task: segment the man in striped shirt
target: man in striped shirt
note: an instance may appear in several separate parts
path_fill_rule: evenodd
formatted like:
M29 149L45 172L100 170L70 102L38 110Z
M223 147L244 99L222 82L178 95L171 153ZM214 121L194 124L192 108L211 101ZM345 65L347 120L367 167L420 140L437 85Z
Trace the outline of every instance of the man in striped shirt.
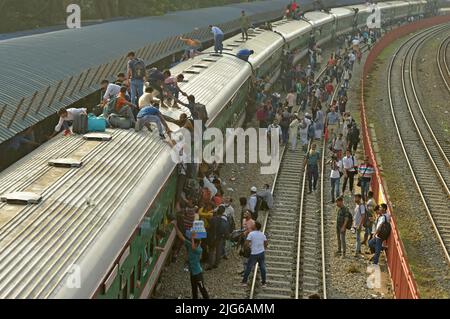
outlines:
M367 201L368 191L369 193L372 176L374 173L374 168L372 164L370 164L370 161L368 156L366 156L363 164L359 165L358 170L359 175L361 183L361 190L362 196L364 201Z

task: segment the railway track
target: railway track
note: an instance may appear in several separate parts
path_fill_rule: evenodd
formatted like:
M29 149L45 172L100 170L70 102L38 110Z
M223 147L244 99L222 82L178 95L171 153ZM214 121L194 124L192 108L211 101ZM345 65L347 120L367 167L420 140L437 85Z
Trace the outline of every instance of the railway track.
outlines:
M388 69L388 94L392 117L405 159L414 180L415 185L437 237L443 249L446 259L450 264L450 233L449 198L450 194L449 190L450 174L448 156L448 149L441 146L440 135L435 133L427 120L421 104L417 96L413 67L415 54L425 40L449 28L446 26L435 26L414 35L402 44L394 54Z
M441 43L438 49L436 57L437 67L438 65L439 72L448 91L449 93L450 91L450 71L447 59L447 53L449 49L450 43L450 37L446 37Z
M324 177L328 172L325 165L327 151L325 138L316 142L319 150L321 146L321 159L320 178L317 191L306 195L307 179L307 172L304 164L305 156L304 152L298 148L294 152L284 148L280 165L272 191L275 196L274 201L273 214L267 216L263 224L263 231L268 232L270 245L266 251L267 288L260 288L256 283L258 269L254 271L252 283L250 290L250 299L294 299L306 298L315 294L320 295L323 299L327 298L326 284L325 241L324 224L325 194L329 189L329 183L324 183ZM317 79L321 78L325 72L325 69L320 72Z

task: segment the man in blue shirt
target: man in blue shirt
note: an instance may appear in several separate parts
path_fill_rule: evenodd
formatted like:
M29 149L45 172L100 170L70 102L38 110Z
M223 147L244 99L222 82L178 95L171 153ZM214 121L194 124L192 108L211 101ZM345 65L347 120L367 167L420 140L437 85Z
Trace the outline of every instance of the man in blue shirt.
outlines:
M166 132L169 133L171 132L166 122L162 116L158 108L151 106L146 106L140 110L137 116L137 120L135 130L137 132L141 131L144 126L148 128L151 133L152 131L150 124L152 122L156 124L158 128L160 137L163 139L165 139L164 131L162 125L164 125Z
M250 55L254 54L254 51L252 50L247 49L243 49L239 51L236 56L240 59L246 61L249 59Z
M215 46L215 52L218 53L222 54L223 48L223 43L222 43L224 39L224 34L222 30L216 26L210 25L209 27L211 31L214 35L214 41L215 43L214 48Z
M203 251L200 239L195 239L195 232L190 233L192 237L191 240L186 239L182 232L181 232L177 226L177 221L172 222L176 231L178 238L183 241L187 250L188 254L188 258L189 268L191 280L191 284L193 299L198 299L198 290L199 288L204 300L205 299L209 299L208 293L204 285L203 272L200 261Z

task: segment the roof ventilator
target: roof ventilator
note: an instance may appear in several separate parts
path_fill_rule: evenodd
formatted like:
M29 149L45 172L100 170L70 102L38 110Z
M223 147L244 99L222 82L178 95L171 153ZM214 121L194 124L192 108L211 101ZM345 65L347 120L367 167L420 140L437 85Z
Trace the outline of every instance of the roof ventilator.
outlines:
M0 196L0 200L1 202L5 202L9 204L24 205L33 204L37 204L41 201L42 197L43 196L34 193L28 192L15 192L13 193L5 194Z
M82 166L82 161L76 160L77 159L66 158L62 158L60 159L54 159L49 161L48 163L49 165L54 167L69 168L78 168Z
M217 62L217 60L208 58L203 58L202 61L209 62Z
M183 72L183 73L190 74L200 74L200 72L195 70L186 70L184 71Z
M195 64L193 65L192 66L192 67L197 68L203 69L207 69L208 67L207 65L201 64Z
M90 133L83 135L83 137L85 140L94 141L109 141L113 138L112 137L110 134L100 133Z

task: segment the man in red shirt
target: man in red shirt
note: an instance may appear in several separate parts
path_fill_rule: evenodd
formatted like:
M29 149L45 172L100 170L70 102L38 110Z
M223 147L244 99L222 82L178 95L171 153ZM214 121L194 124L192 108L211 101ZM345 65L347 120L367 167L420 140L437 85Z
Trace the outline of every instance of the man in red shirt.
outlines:
M257 120L259 123L259 128L267 128L268 111L265 105L263 105L257 110L256 115Z
M296 12L298 6L295 0L291 5L291 12L294 13L295 13L295 10Z

